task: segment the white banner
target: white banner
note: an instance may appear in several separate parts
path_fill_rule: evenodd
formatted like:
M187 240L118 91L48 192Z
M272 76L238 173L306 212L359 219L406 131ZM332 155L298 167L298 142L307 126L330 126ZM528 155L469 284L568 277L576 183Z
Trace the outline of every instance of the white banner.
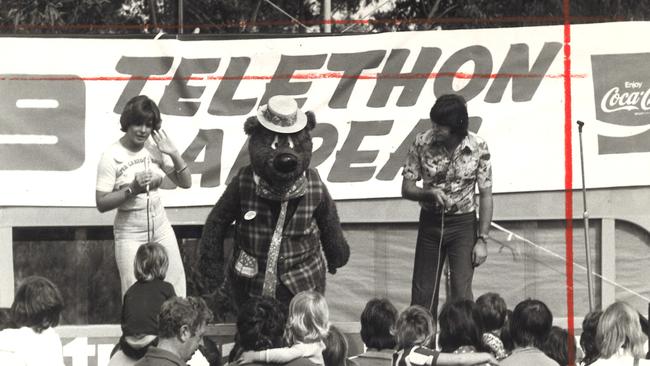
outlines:
M391 33L348 36L279 39L208 41L21 38L1 38L0 86L0 205L93 206L97 163L103 150L120 137L119 114L125 102L135 95L146 94L161 106L164 128L179 148L193 173L192 189L164 189L163 200L167 206L213 205L220 196L229 177L248 161L243 121L271 96L280 94L296 96L304 110L315 111L319 125L313 133L315 143L313 161L335 199L399 197L403 157L416 132L429 127L428 112L438 95L457 92L467 98L471 128L487 140L493 158L494 192L539 191L565 189L565 103L563 26L544 27ZM631 35L649 34L650 22L571 26L572 117L586 122L583 134L587 187L611 187L650 184L650 125L646 119L650 106L650 44L628 41ZM580 165L577 126L572 122L574 187L580 187Z

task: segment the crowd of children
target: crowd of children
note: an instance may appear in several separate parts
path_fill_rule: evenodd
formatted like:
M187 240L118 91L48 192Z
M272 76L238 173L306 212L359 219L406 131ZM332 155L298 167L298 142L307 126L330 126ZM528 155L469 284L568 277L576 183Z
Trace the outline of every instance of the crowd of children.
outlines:
M441 310L437 322L426 308L414 304L399 313L388 299L374 298L367 303L360 317L360 335L366 351L358 355L349 355L347 339L341 330L330 324L327 302L322 294L312 291L297 293L286 311L277 300L269 298L254 298L239 311L234 347L227 365L247 365L330 366L502 365L592 365L597 366L620 365L650 365L647 359L647 322L625 302L616 302L603 311L588 313L583 322L579 353L567 330L554 326L552 313L542 301L528 298L509 311L503 298L495 293L482 294L476 301L464 300L446 303ZM164 280L169 262L164 246L149 242L139 247L134 263L135 282L124 295L122 313L122 336L115 348L109 366L150 364L155 354L166 352L157 346L162 333L158 322L181 324L166 341L184 340L179 349L191 350L186 357L199 348L205 354L210 353L211 365L221 365L220 353L212 342L197 335L206 332L202 325L182 323L189 313L195 313L192 318L205 322L213 317L201 299L177 298L172 285ZM23 280L16 293L12 308L0 313L0 365L63 365L62 344L54 328L58 323L64 304L60 292L52 282L34 275ZM163 317L161 309L172 315ZM194 331L185 333L183 326Z

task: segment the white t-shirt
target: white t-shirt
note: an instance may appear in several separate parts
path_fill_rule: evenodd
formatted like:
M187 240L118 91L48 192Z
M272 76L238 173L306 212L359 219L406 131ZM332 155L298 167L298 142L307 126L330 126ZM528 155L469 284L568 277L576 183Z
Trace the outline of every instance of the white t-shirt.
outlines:
M39 333L28 327L23 327L18 329L7 329L0 331L0 360L12 362L9 365L42 366L64 366L63 360L62 344L58 335L53 328L48 328Z
M600 358L590 365L597 366L632 366L634 363L634 357L630 355L621 349L617 354L613 355L608 359L604 359ZM639 362L639 366L645 366L650 365L650 360L640 359Z
M136 173L145 171L145 161L148 159L150 163L149 168L155 176L163 177L169 172L173 171L174 166L170 156L161 152L154 143L149 140L146 141L144 146L139 152L133 152L125 148L119 140L110 146L103 154L98 165L96 190L102 192L110 192L118 190L131 183L134 179ZM121 210L137 210L146 208L146 194L142 193L124 202L119 208ZM150 199L155 200L159 199L157 190L150 190Z

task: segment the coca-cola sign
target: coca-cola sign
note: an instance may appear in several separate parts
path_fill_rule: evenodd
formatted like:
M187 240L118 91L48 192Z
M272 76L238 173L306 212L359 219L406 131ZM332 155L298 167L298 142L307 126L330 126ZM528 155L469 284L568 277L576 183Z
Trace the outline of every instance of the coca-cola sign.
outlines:
M593 76L596 118L600 121L619 126L621 130L626 130L630 127L650 125L650 53L633 54L591 55ZM612 154L636 152L650 152L650 138L648 138L648 131L639 134L623 137L615 137L599 135L599 154Z

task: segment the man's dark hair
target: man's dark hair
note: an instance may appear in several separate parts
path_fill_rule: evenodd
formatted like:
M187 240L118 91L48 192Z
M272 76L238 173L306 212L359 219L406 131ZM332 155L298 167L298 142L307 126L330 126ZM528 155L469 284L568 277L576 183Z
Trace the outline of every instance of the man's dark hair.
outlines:
M48 328L57 326L59 322L60 317L64 304L61 294L57 287L49 280L43 277L37 276L30 276L25 279L19 287L15 295L14 301L11 308L12 325L19 328L24 326L32 328L35 332L39 333Z
M454 94L446 94L439 97L430 111L430 118L432 122L441 125L450 127L452 133L460 137L465 137L468 133L468 119L469 119L465 100L462 96Z
M513 311L512 318L510 322L510 330L515 346L520 347L524 347L533 346L541 349L552 327L553 317L551 312L544 302L533 299L528 299L519 303Z
M163 303L158 317L159 321L158 329L160 338L172 338L180 335L180 328L187 324L192 335L195 335L201 326L211 321L214 316L203 299L199 297L189 297L185 298L177 297L172 297Z
M392 303L387 299L374 298L367 303L361 315L360 321L361 325L360 336L366 347L377 349L393 349L396 345L396 341L394 335L392 334L394 326L398 316L398 312Z
M500 329L503 325L505 321L507 308L504 300L498 293L488 292L478 297L476 301L481 318L483 327L482 332L489 332Z

